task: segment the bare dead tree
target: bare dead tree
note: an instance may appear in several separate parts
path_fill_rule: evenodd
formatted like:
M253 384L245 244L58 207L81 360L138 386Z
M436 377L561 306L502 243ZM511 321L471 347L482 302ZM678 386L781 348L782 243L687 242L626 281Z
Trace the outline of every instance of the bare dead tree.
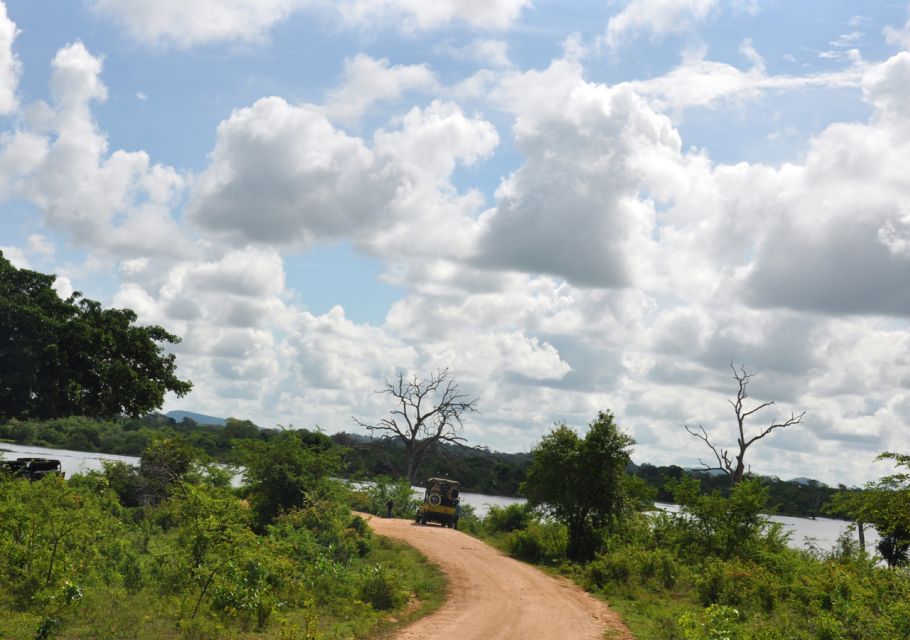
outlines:
M401 371L395 381L386 381L385 388L377 392L387 394L395 400L396 408L389 411L389 416L374 424L365 423L354 416L354 422L369 431L371 436L400 441L405 447L407 480L414 484L420 467L432 451L442 443L463 445L467 442L463 435L463 418L467 413L476 412L477 398L470 398L461 392L454 378L450 376L448 369L443 369L425 379L415 377L407 378Z
M746 471L744 460L747 449L755 442L767 436L774 430L800 423L805 414L805 410L798 415L791 412L790 418L777 422L773 421L754 436L747 439L744 426L746 419L761 410L775 404L773 401L762 403L750 409L745 408L743 402L748 398L747 387L755 373L750 374L746 372L744 365L740 365L739 369L731 362L730 366L733 371L733 376L739 385L736 400L728 400L734 410L737 422L738 432L737 442L738 454L731 459L729 450L719 447L712 443L704 427L699 423L696 429L687 425L683 425L689 434L703 441L715 456L716 464L712 466L699 459L699 463L709 470L721 470L729 476L734 484L742 480Z

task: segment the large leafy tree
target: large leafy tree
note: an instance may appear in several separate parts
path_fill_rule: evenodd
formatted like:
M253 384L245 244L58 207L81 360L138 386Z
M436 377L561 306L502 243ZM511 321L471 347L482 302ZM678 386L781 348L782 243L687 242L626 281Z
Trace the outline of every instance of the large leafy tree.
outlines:
M181 397L190 391L192 384L176 377L175 355L164 352L164 345L178 343L180 339L159 326L136 326L137 315L130 309L104 309L100 303L83 297L78 292L63 300L52 287L56 276L14 267L0 252L0 418L26 418L45 419L69 415L112 417L123 414L137 416L159 408L163 403L165 392L172 391Z
M531 504L542 508L568 528L569 540L567 555L572 559L585 559L591 557L597 549L598 531L615 526L621 518L628 502L626 469L630 461L630 448L634 443L633 439L618 428L610 411L599 412L596 419L590 423L588 431L583 438L565 424L560 424L542 439L532 452L533 461L523 488Z

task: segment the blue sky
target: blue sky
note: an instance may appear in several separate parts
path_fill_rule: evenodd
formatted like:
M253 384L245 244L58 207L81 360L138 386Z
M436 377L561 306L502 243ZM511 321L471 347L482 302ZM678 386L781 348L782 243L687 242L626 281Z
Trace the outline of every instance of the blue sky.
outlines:
M859 483L882 473L870 463L879 452L904 446L910 431L910 60L910 4L904 1L656 0L442 0L432 3L409 0L4 0L0 20L0 247L16 265L57 274L61 295L76 289L107 304L133 307L144 322L161 324L185 339L176 350L180 371L196 383L192 395L164 406L280 424L352 430L351 415L375 421L387 408L373 391L399 370L419 376L446 366L480 402L481 414L465 425L469 440L503 450L527 450L559 419L582 428L601 409L610 408L638 441L635 460L692 465L705 454L681 426L699 423L731 445L731 360L757 372L755 400L777 400L779 415L807 410L805 422L754 452L755 471Z

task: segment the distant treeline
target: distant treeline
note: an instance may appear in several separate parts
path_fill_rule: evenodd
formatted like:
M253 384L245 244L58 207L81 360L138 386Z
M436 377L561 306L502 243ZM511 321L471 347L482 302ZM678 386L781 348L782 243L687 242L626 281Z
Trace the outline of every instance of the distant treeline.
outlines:
M0 424L0 439L19 444L138 456L155 436L180 436L216 461L233 462L233 443L237 440L269 440L281 433L282 429L264 429L248 420L228 418L223 426L198 423L189 417L178 422L164 415L152 414L137 419L98 420L80 417L73 417L42 421L10 421ZM458 479L465 491L504 496L521 496L520 488L532 461L530 453L502 453L485 449L442 445L421 469L422 477L442 476ZM356 434L338 433L329 437L344 448L342 474L355 480L384 476L398 477L404 467L404 452L399 443L392 441L376 441ZM798 482L762 477L762 481L768 487L771 505L778 514L803 517L815 517L826 513L824 507L831 497L845 487L834 488L815 481ZM729 494L730 482L726 475L687 470L677 466L657 466L645 463L628 467L628 473L640 478L655 492L657 501L672 502L673 498L666 486L667 480L691 476L699 480L703 492L719 491L725 496Z

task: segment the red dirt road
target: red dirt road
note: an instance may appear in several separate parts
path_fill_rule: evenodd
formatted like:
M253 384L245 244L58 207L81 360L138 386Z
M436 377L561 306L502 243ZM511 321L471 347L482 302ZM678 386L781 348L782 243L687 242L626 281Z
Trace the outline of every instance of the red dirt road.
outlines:
M377 518L365 515L373 529L381 535L401 540L417 548L442 569L449 579L450 589L446 602L437 612L412 624L395 636L395 640L437 640L441 638L457 640L601 640L605 638L620 640L635 640L628 629L606 605L567 580L552 577L527 564L514 560L480 541L461 532L432 525L420 526L409 520Z

